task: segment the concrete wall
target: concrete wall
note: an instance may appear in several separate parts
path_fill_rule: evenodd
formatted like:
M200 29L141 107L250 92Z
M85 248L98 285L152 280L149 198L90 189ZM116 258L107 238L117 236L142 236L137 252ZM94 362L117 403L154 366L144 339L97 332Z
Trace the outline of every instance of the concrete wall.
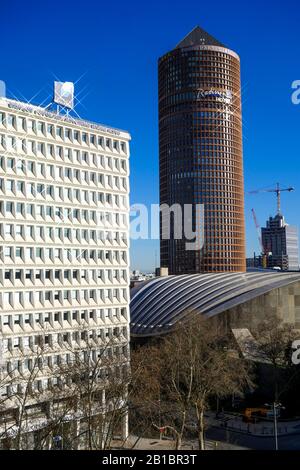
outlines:
M232 308L223 313L218 315L218 319L223 323L225 328L254 328L267 316L273 315L277 316L286 322L294 325L295 327L300 329L300 280L284 287L274 289L270 292L262 295L254 299L240 305Z

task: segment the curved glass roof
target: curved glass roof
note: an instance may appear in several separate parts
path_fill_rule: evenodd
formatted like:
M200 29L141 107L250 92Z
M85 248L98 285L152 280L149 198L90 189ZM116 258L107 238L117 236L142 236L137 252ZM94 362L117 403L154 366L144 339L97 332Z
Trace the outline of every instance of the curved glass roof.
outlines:
M253 299L276 288L285 286L291 283L300 281L300 273L259 271L261 272L204 274L181 275L161 277L148 281L131 290L131 334L138 336L147 336L161 334L168 331L182 318L189 312L196 311L210 317Z

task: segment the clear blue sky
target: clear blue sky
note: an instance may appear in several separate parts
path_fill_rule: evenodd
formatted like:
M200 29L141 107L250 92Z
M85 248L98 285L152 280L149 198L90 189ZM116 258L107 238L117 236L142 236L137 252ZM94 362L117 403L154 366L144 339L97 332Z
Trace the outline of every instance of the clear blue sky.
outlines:
M198 24L222 42L239 53L242 67L245 185L246 190L272 186L278 181L284 185L294 185L298 191L283 195L283 211L289 223L300 225L300 150L300 106L291 104L291 83L300 78L300 45L299 36L300 14L299 3L295 0L278 1L262 0L242 1L153 0L149 2L116 0L112 2L92 0L82 2L58 0L39 2L32 0L28 2L21 1L1 2L1 49L0 78L7 83L8 96L29 99L38 92L34 102L49 101L55 77L67 81L75 81L82 76L77 85L77 91L82 102L76 109L82 117L129 130L132 134L131 157L131 203L136 202L150 204L158 201L157 58L170 49L194 27ZM275 195L263 194L246 196L247 254L259 250L256 233L250 211L254 207L261 225L275 210ZM157 241L136 241L131 244L132 267L147 270L154 268L156 249L158 260L159 248Z

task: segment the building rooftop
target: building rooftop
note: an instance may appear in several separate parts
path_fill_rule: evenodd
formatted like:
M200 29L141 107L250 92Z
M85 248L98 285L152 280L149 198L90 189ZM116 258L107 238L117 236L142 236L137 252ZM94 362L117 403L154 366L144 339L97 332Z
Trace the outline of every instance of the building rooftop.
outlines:
M130 139L130 134L128 131L87 120L79 117L75 117L70 114L59 114L51 110L47 107L45 107L8 98L0 96L0 106L13 110L23 112L27 114L34 114L38 117L51 119L64 122L73 125L87 128L91 131L98 131L106 133L119 137Z
M226 47L220 42L204 30L198 26L197 26L189 33L179 42L175 48L175 49L195 46L202 45L209 45L222 47Z

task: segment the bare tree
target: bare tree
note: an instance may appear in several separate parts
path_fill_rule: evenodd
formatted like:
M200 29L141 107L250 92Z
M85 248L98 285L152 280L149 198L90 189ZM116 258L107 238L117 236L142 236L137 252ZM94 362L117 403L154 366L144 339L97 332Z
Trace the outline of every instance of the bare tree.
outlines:
M0 437L2 441L6 440L13 449L21 450L37 448L41 449L45 448L49 448L49 439L57 426L70 411L69 396L67 402L65 392L52 385L44 391L37 387L38 381L42 377L50 377L54 374L57 377L57 371L52 371L52 375L49 376L49 371L45 373L45 364L47 356L47 349L40 343L30 358L27 369L18 366L29 356L18 355L17 366L7 372L2 371L2 379L0 387L10 391L1 399L0 409L2 419ZM39 435L39 439L33 440L33 434Z
M179 448L186 428L187 416L195 410L199 448L204 450L204 414L212 397L224 397L232 393L241 394L244 388L250 385L250 376L246 363L236 354L232 354L230 348L231 344L229 339L213 322L204 319L199 315L191 315L177 325L175 331L167 336L163 337L157 345L144 352L149 364L145 366L145 376L142 386L145 392L144 399L156 406L158 401L158 390L165 405L164 426L172 431L175 438L176 447ZM148 383L152 384L149 389Z
M73 414L79 426L75 434L73 428L72 435L68 437L72 445L78 446L80 441L82 447L90 450L95 449L106 449L111 447L112 441L117 432L119 432L127 413L127 393L130 376L127 356L116 352L120 343L118 338L113 337L100 348L95 346L92 342L87 342L82 350L70 350L71 358L68 364L63 364L60 368L59 375L63 384L68 390L74 406Z
M44 370L46 350L43 344L35 352L31 360L31 365L26 371L17 368L1 376L1 386L9 386L10 394L1 401L0 408L8 423L1 432L0 439L9 441L11 446L16 449L38 448L43 449L51 447L53 437L60 435L66 447L74 449L80 447L90 449L110 448L115 433L119 431L127 412L127 391L130 378L128 363L128 351L121 355L119 347L128 343L120 337L112 336L101 347L91 340L87 340L79 346L70 345L67 363L60 359L57 365L50 370ZM45 389L41 390L37 388L37 381L42 377L55 378L56 382L50 381ZM39 437L33 443L33 433ZM34 419L32 413L33 409L35 414Z
M285 323L278 317L271 315L267 315L263 321L259 324L253 333L257 341L257 350L262 361L271 365L269 377L273 385L273 394L274 401L277 401L282 393L288 389L298 374L298 368L293 367L291 362L292 354L292 343L298 337L292 325Z
M168 429L177 437L178 432L169 415L170 408L166 406L166 402L163 395L164 391L162 386L164 375L164 362L160 350L160 343L155 342L134 349L131 354L131 381L129 389L129 399L130 423L131 431L136 430L140 437L150 435L154 428L159 431L168 425ZM139 439L138 438L134 445L136 445ZM179 439L178 444L177 449L179 446Z

